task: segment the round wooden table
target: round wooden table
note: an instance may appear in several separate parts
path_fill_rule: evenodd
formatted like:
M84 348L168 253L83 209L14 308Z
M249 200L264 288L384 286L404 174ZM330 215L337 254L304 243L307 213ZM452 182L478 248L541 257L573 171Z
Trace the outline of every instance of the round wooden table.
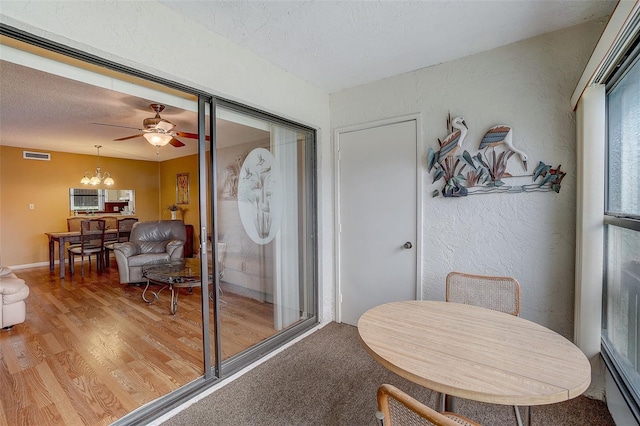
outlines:
M371 309L361 316L358 323L359 336L365 348L374 358L388 369L409 380L435 391L458 397L484 402L508 405L528 406L555 403L568 400L582 394L590 384L591 368L586 356L569 340L542 326L522 318L483 308L449 302L431 301L405 301L385 304Z

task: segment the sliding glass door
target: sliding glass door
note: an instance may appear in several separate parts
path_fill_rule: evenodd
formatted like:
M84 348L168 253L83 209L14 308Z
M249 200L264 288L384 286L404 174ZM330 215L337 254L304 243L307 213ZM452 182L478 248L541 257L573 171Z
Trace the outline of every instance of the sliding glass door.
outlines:
M220 351L223 362L236 356L250 354L254 348L316 315L315 290L315 226L314 135L311 130L232 104L220 102L216 109L215 132L216 206L218 259L220 268L219 287L215 293L220 323Z
M174 82L155 77L0 25L0 34L22 40L56 53L56 62L65 63L70 55L76 65L86 63L93 85L71 82L63 87L80 87L63 93L81 93L91 101L90 107L79 108L78 117L70 117L68 104L58 103L55 123L79 121L77 126L65 126L65 132L89 129L94 132L79 139L84 143L98 139L104 150L103 160L122 186L136 193L135 209L141 223L172 218L168 206L175 204L180 208L178 217L189 229L187 257L199 258L202 277L212 272L208 285L178 289L179 301L174 306L170 291L153 290L158 297L143 299L146 283L121 284L116 264L90 291L78 291L110 305L101 311L105 321L91 321L82 331L93 337L68 345L82 351L72 357L98 360L89 362L96 385L117 410L103 409L116 420L113 424L145 424L171 409L315 325L317 321L316 143L314 130ZM69 189L77 186L86 164L76 160L80 152L73 147L71 133L49 132L48 136L61 138L55 157L57 173L47 174L47 195L57 194L62 218L68 215ZM157 147L148 143L144 135L157 129L148 107L161 102L163 106L162 121L176 126L173 144ZM39 92L32 82L18 80L12 85L48 98L61 91L60 80L49 80ZM92 392L77 397L90 415L95 415ZM21 231L30 238L43 237L34 222ZM36 119L36 102L31 105L29 119L42 127L46 120ZM60 388L67 389L64 379L76 384L74 371L67 378L58 377ZM61 301L43 300L44 311L59 305ZM31 316L31 324L48 325L46 318ZM127 88L128 93L111 91L112 86ZM14 73L20 77L31 75L31 70ZM95 81L107 81L102 87L95 87ZM48 217L59 213L50 207ZM105 393L105 386L112 386L111 394ZM86 311L82 304L74 303L79 310ZM141 155L151 149L150 159ZM26 133L34 126L21 126ZM111 342L117 342L116 350L110 349ZM35 138L25 135L26 144Z

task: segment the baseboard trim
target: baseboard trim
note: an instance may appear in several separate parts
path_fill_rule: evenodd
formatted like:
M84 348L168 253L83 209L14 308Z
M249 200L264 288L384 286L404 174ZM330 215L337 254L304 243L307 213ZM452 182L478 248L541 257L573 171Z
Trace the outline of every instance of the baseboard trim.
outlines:
M15 270L26 269L35 267L48 266L50 262L46 261L44 262L40 262L28 264L14 265L7 266L11 269ZM55 263L57 266L58 262L56 259Z
M38 262L29 264L13 265L6 265L11 269L16 270L32 268L37 267L48 266L49 264L48 260L43 262ZM82 262L81 261L81 260L77 255L74 261L74 264ZM56 259L54 262L54 265L58 265L60 261ZM68 258L67 257L66 262L68 262Z

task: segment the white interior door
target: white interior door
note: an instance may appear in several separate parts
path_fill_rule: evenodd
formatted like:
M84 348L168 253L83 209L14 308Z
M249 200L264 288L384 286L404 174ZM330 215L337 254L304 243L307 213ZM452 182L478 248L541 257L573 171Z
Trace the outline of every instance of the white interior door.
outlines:
M391 301L415 299L417 286L417 120L412 119L353 131L338 131L337 138L339 170L338 197L339 214L338 233L339 244L338 320L355 326L360 316L370 308Z

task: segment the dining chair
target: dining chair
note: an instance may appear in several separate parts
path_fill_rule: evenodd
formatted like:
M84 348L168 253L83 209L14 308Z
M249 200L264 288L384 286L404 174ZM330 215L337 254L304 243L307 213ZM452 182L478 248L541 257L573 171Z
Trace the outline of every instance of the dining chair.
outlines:
M67 231L70 232L80 232L81 222L86 219L83 217L69 217L71 218L67 218Z
M446 301L477 306L506 313L511 315L518 316L520 311L521 303L521 295L520 284L515 278L503 276L486 276L463 273L454 271L449 273L446 278ZM518 425L523 425L521 415L518 407L514 405L514 412ZM441 409L445 409L445 403L446 395L443 394L441 398Z
M110 267L110 254L114 249L114 244L116 243L129 241L130 234L134 223L138 222L138 218L133 218L129 217L127 218L121 218L117 219L116 223L117 231L116 238L113 240L105 242L104 247L105 252L104 254L106 267Z
M478 306L510 314L515 316L519 315L520 309L520 285L515 278L502 276L488 276L476 275L458 272L452 272L447 275L446 282L446 301Z
M444 426L479 426L479 424L463 416L450 412L446 412L440 413L433 409L423 404L391 384L382 384L378 389L377 393L378 409L376 416L379 426L429 425Z
M74 266L75 256L81 256L81 276L84 276L84 258L86 255L89 259L89 266L91 269L91 255L95 255L98 272L102 269L103 260L104 242L105 229L106 225L104 219L90 219L81 221L81 242L79 246L73 246L68 248L69 260L69 269L72 276L74 272Z
M81 224L82 221L85 220L85 217L70 217L68 218L67 219L67 231L70 232L80 232ZM81 245L77 243L73 243L68 246L68 248L78 247Z

